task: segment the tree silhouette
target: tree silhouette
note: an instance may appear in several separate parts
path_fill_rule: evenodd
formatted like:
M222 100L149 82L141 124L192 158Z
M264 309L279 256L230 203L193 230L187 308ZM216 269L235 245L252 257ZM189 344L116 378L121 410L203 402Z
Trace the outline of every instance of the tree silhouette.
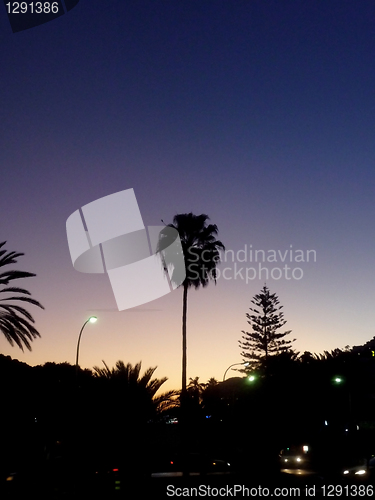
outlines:
M204 383L205 389L205 390L209 389L218 385L218 381L213 377L211 377L205 385Z
M145 410L145 414L149 417L156 413L161 413L177 406L176 398L179 391L171 390L156 396L157 392L163 384L167 381L167 377L151 379L157 367L147 369L142 376L140 375L141 369L141 361L134 366L129 363L125 364L122 360L117 361L115 367L110 369L103 359L104 369L97 366L93 367L94 376L111 382L114 391L117 397L128 399L131 407Z
M292 331L278 332L286 323L281 310L283 306L279 306L279 301L276 294L271 294L266 285L263 288L251 301L257 308L249 308L253 314L247 313L248 322L252 327L253 332L248 332L242 331L244 341L239 341L240 346L243 350L241 354L245 360L251 363L250 368L252 369L261 367L266 369L270 357L291 351L291 344L296 340L284 340L285 336L289 335Z
M30 341L41 336L33 325L35 322L31 314L23 307L15 303L8 303L8 301L21 301L29 303L44 309L40 303L30 297L31 293L27 289L10 286L6 286L13 280L37 276L29 272L10 270L6 270L0 274L0 285L6 285L0 291L1 294L11 294L11 296L6 296L0 299L0 330L8 341L13 347L14 343L22 350L24 345L31 351ZM6 240L0 244L0 268L17 262L17 258L25 254L17 252L9 252L1 248L6 244Z
M190 397L194 400L199 403L201 403L202 399L202 394L206 386L206 384L202 383L199 382L199 377L195 377L194 379L190 377L189 379L189 383L187 387L187 392Z
M188 289L193 286L196 289L207 286L211 278L216 282L216 267L220 260L219 249L225 250L223 243L215 238L218 233L217 225L207 224L209 217L204 214L198 216L191 213L187 214L178 214L174 217L173 222L167 226L177 230L180 238L185 262L186 276L182 284L183 290L182 340L182 387L181 396L183 400L186 394L187 380L187 299ZM179 273L177 267L172 274L171 281L179 283L178 279L174 276L174 272Z

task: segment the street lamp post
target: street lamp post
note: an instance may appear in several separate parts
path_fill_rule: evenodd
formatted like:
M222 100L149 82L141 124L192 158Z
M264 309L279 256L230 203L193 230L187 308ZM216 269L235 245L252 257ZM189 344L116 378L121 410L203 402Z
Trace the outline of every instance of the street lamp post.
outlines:
M223 380L224 381L225 381L225 377L229 369L233 367L233 366L240 365L247 366L251 363L247 362L243 362L241 363L235 363L229 366L224 373Z
M88 322L93 323L94 323L97 321L97 317L93 316L91 316L86 320L81 329L78 339L77 345L76 362L76 374L78 374L78 365L79 353L79 349L82 332L83 332L84 328Z
M352 417L352 413L351 388L348 382L344 377L340 376L337 376L332 379L333 383L337 386L344 385L346 385L346 388L348 396L348 404L349 418L349 422L351 421Z

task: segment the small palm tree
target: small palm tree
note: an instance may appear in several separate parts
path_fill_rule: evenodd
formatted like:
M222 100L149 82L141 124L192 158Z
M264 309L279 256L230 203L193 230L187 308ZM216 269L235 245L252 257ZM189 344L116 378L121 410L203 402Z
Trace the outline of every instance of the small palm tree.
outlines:
M208 388L216 387L218 385L218 381L213 377L211 377L205 385L205 389L210 389Z
M125 397L131 395L134 404L136 400L145 402L153 412L160 413L175 407L177 405L176 398L179 391L171 390L156 396L157 392L163 384L167 381L167 377L151 379L157 367L147 369L142 376L140 376L141 366L141 361L134 366L129 363L127 365L121 360L117 361L115 367L110 369L103 359L104 369L97 366L93 367L94 376L100 378L108 380L113 382L115 386L115 390L119 392L123 391Z
M182 359L182 386L181 397L184 398L186 394L187 366L187 294L190 287L198 288L207 286L211 278L216 282L216 267L220 260L220 249L225 250L223 243L215 238L218 233L217 225L207 224L209 217L204 214L198 216L191 213L187 214L178 214L174 217L173 222L167 226L177 230L181 241L182 251L184 256L186 275L182 283L183 291L182 337L183 338ZM179 268L174 268L170 281L180 284L179 277ZM163 239L162 231L159 248L166 247L162 243ZM177 280L174 274L175 270L177 275Z
M202 400L202 394L206 386L206 384L199 382L199 377L195 377L194 379L190 377L189 379L189 383L187 387L187 392L192 398L193 399L200 403Z
M21 301L29 303L44 309L40 303L30 297L30 292L23 288L7 286L11 281L18 279L37 276L29 272L10 270L0 273L0 285L6 285L0 291L1 294L11 294L13 295L0 298L0 330L8 341L13 347L14 343L22 350L24 345L31 351L30 341L40 336L39 332L33 327L34 320L30 313L20 305L12 303L8 303L8 301ZM0 244L0 268L7 265L17 263L16 259L25 254L14 252L9 252L1 248L6 244L6 240Z

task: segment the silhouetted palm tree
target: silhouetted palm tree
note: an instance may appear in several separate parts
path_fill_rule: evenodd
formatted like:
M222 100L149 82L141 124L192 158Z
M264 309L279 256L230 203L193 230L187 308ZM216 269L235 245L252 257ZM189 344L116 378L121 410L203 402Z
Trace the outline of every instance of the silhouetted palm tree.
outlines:
M205 385L204 383L205 389L208 389L213 387L216 387L218 385L218 381L213 377L211 377Z
M182 360L182 388L181 395L183 399L186 394L187 364L187 337L186 333L187 321L187 294L190 287L198 288L207 286L211 278L216 282L216 267L220 260L220 256L219 249L225 250L223 243L215 238L218 233L217 225L207 224L209 217L204 214L198 216L191 213L187 214L178 214L174 217L173 222L167 226L177 230L181 241L182 249L185 261L186 277L182 283L183 291L182 339L183 337ZM175 281L172 273L171 282Z
M194 379L190 377L189 379L189 383L187 387L187 392L190 396L198 402L200 403L202 399L202 394L206 386L206 384L199 382L199 377L195 377Z
M7 296L0 299L0 330L4 335L8 342L13 346L15 342L23 351L23 344L29 351L31 348L30 341L37 337L41 337L39 333L32 324L35 322L30 313L25 309L16 303L8 303L8 301L21 301L30 303L44 309L40 303L30 297L31 293L23 288L6 286L0 290L0 293L11 294L11 296ZM0 273L0 285L7 285L12 281L18 279L36 276L36 275L28 272L20 271L8 270ZM6 241L0 243L0 268L7 265L17 263L16 259L25 254L14 252L8 252L4 249L1 249L6 243Z
M141 361L134 366L129 363L126 366L122 360L117 361L115 367L110 369L103 359L104 369L97 366L93 367L94 376L113 381L116 385L116 390L126 392L139 402L141 399L146 404L150 403L149 408L157 413L162 412L177 406L176 398L179 391L171 390L156 396L157 392L163 384L167 381L167 377L151 379L157 367L147 369L142 376L140 376L141 366Z

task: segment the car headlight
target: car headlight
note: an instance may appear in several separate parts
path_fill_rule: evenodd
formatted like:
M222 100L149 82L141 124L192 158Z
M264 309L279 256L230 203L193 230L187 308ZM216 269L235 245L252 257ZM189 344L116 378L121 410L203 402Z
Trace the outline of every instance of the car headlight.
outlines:
M363 469L357 471L356 470L355 475L361 475L366 474L367 471Z

